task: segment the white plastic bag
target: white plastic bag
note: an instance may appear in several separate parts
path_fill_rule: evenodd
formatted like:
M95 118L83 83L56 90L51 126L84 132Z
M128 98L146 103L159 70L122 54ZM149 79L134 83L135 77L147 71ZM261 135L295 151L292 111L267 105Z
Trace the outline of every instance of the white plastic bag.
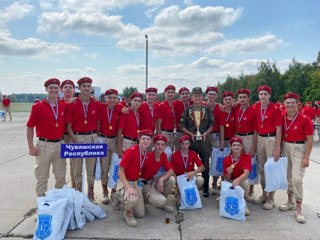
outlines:
M36 230L33 239L40 240L44 239L49 240L59 240L65 238L61 231L62 230L62 226L64 215L64 210L66 206L67 202L67 198L58 198L53 201L47 201L47 197L38 197L37 201L38 207L38 216Z
M102 219L106 217L106 213L102 208L97 205L92 203L88 198L87 196L83 195L83 203L82 207L87 210L91 213L96 217L100 219ZM82 194L81 192L80 194Z
M170 147L168 146L167 146L164 151L166 153L168 161L171 162L172 155L172 151Z
M91 212L86 209L82 207L81 209L81 213L85 216L86 220L90 221L91 223L95 218L95 217Z
M85 216L81 213L81 209L83 202L83 194L80 192L73 189L72 190L74 191L72 191L74 207L74 211L75 223L77 229L82 229L86 223Z
M96 181L100 181L102 176L102 170L100 161L100 157L97 157L95 165L95 179Z
M223 181L222 183L220 199L219 208L219 214L220 216L240 221L245 221L245 211L246 203L244 199L244 190L239 186L235 186L235 187L231 189L232 184L226 181Z
M257 161L256 157L253 157L251 160L251 164L252 168L250 172L248 177L248 181L250 185L254 185L259 184L259 170Z
M273 157L270 158L268 158L268 159L264 166L265 179L266 183L265 190L267 192L272 192L276 190L287 190L288 186L287 177L288 157L280 157L278 161L274 161Z
M196 185L196 178L194 177L188 181L186 176L187 175L183 174L177 177L177 182L179 189L181 197L181 200L180 209L195 209L202 208L202 204L198 189Z
M118 174L118 172L120 161L121 160L118 155L119 154L113 153L111 161L111 165L109 174L108 187L114 189L119 179Z
M222 152L219 148L213 148L212 150L211 163L209 171L209 175L214 176L222 176L223 174L223 161L226 156L230 154L230 149L229 147L225 147Z

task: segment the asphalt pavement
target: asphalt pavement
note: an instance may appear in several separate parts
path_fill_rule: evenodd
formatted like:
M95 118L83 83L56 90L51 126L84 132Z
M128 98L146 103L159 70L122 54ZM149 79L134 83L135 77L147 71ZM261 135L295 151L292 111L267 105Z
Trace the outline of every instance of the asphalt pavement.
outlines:
M263 210L262 206L249 203L251 214L244 223L219 217L219 211L215 196L211 195L206 199L202 198L203 208L198 210L184 211L184 220L181 225L181 233L182 239L312 239L320 239L320 217L316 214L320 212L320 143L316 142L312 150L310 166L307 170L304 179L304 192L303 211L306 218L306 224L300 224L295 221L294 211L286 212L280 212L277 207L286 202L286 191L277 191L275 198L276 207L271 210ZM36 206L35 181L33 169L36 159L28 154L25 125L28 117L28 113L13 113L13 122L0 122L0 238L17 239L32 238L36 225L34 218L34 210ZM82 230L68 231L64 239L180 239L180 233L174 220L176 213L169 214L157 208L147 205L146 216L138 221L138 225L135 229L127 226L123 218L123 211L112 210L111 206L101 204L102 192L100 182L96 182L95 187L97 202L107 213L107 218L87 223ZM255 196L261 195L261 187L255 186ZM49 188L53 188L53 176L51 172L51 178L49 182ZM165 224L165 218L170 218L170 224ZM70 181L69 174L66 180Z

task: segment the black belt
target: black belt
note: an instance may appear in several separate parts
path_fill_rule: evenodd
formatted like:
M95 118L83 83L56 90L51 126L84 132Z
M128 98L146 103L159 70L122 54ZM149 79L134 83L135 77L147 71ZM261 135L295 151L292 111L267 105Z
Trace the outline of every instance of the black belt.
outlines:
M40 141L49 142L54 142L54 143L62 141L62 138L58 139L54 139L52 140L40 137L39 138Z
M258 134L259 136L264 137L272 137L276 136L276 134L274 131L273 133L263 134Z
M305 144L305 141L284 141L288 143L301 144Z
M214 134L215 133L219 133L219 131L213 131L212 133Z
M123 136L123 138L133 141L137 141L137 138L133 138L125 136Z
M161 129L161 131L168 132L174 132L174 130L169 130Z
M115 138L117 137L115 136L108 136L100 133L100 136L106 138L112 138L110 139Z
M231 139L232 138L224 138L224 140L228 140L227 141Z
M76 135L88 135L97 133L96 129L95 131L80 132L75 132Z
M239 132L235 133L240 136L247 136L255 134L253 133L255 132L243 133L237 133Z
M70 135L66 132L64 132L64 135Z

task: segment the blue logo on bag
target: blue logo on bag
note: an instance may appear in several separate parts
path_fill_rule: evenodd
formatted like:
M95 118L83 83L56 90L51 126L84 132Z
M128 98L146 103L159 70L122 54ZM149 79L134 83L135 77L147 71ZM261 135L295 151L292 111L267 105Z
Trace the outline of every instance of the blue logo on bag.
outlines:
M197 197L196 192L194 188L186 188L185 190L184 188L185 197L186 205L188 206L196 204L197 200L198 200Z
M216 170L219 172L223 172L223 163L224 157L217 157Z
M44 239L50 236L52 232L51 225L52 220L52 216L50 215L42 214L38 216L38 225L36 230L36 234L37 238L42 239Z
M239 211L239 199L235 197L230 196L225 198L225 206L224 210L229 214L232 216L233 216L239 213L240 209Z
M257 164L252 164L252 171L251 169L250 173L248 177L250 180L254 180L257 176Z
M118 173L119 165L114 165L114 168L112 177L115 183L116 182L117 182L119 178L118 175Z
M164 173L165 171L164 167L161 166L159 170L160 173Z

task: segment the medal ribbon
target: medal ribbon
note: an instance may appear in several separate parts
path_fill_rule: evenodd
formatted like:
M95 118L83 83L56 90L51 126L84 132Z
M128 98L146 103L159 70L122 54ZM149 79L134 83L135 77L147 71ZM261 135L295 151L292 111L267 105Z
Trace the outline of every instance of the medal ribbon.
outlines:
M113 108L112 111L111 109L109 113L109 109L107 106L107 114L109 125L111 125L111 121L113 113Z
M84 112L85 119L87 119L88 112L88 108L89 102L88 104L82 103Z
M241 110L242 112L241 116L240 116L238 116L238 122L240 123L242 120L244 114L248 107L246 107L243 111L242 109L240 106L239 115L240 115L240 112Z
M173 117L174 129L176 129L176 117L174 108L171 102L171 106L168 102L168 104L171 110Z
M183 162L184 163L185 171L186 172L188 165L188 153L186 158L184 158L182 152L180 151Z
M287 117L285 117L285 126L286 134L296 119L299 114L299 113L298 111L292 120L289 126L287 128Z
M268 105L269 105L268 103L267 107L263 108L262 107L261 105L260 109L260 113L262 124L263 122L264 121L267 109Z
M229 113L228 114L228 115L226 119L226 123L228 123L232 110L232 108Z
M140 162L140 173L142 169L147 155L147 151L146 151L143 153L142 152L140 148L139 146L139 156L140 160L139 158ZM142 159L142 154L143 156L143 157Z
M59 107L57 99L56 101L56 110L55 110L53 105L47 100L47 101L49 104L53 112L55 121L57 122L58 120L58 115Z
M154 114L153 107L149 105L148 104L150 112L152 119L154 118Z
M234 161L233 155L231 155L232 163L233 167L235 167L240 160L241 158L240 156L239 159L236 161Z
M137 111L136 113L134 113L137 125L137 126L139 130L140 122L140 117Z

